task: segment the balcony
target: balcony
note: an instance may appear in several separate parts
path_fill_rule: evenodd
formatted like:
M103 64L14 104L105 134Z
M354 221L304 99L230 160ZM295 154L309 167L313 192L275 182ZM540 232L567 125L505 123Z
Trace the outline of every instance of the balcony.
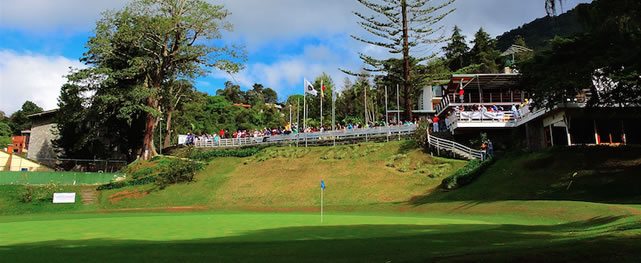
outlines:
M450 131L454 133L456 129L467 128L512 128L517 127L527 122L544 114L547 110L545 109L536 109L531 112L529 105L519 109L515 112L511 111L500 111L494 112L482 110L480 111L452 111L446 118L446 123ZM482 106L487 107L497 104L482 104Z

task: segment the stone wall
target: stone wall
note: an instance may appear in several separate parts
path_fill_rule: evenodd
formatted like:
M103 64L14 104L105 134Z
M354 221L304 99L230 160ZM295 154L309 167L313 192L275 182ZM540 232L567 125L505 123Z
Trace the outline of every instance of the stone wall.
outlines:
M28 152L27 157L33 160L40 160L45 159L56 158L56 154L53 145L52 141L58 137L54 133L56 129L56 124L49 121L51 120L34 120L31 130L31 135L30 139Z

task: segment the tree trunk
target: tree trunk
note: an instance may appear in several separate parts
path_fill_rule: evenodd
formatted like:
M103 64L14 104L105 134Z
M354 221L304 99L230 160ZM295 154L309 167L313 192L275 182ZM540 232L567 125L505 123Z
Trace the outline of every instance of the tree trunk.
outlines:
M145 127L142 150L140 158L144 160L149 160L153 156L157 154L153 145L153 137L154 129L156 122L156 117L151 113L147 113L145 124ZM153 96L147 97L147 106L153 109L157 109L158 102Z
M408 22L407 5L406 0L401 0L402 15L403 31L402 29L403 45L403 76L404 108L405 106L404 113L406 120L412 120L412 109L411 94L410 65L409 44L408 40L409 36L408 31Z
M168 109L166 120L165 130L165 134L163 142L163 148L169 147L170 146L171 134L171 126L173 111L173 109Z

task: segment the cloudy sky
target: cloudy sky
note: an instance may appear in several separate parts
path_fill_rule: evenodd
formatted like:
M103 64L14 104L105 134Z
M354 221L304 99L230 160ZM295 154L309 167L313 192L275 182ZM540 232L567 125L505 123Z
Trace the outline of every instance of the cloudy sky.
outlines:
M278 91L281 100L290 94L302 92L301 82L304 77L311 79L326 71L339 86L346 76L337 69L342 68L357 70L361 65L356 52L383 55L381 50L352 40L349 34L366 35L358 26L352 11L363 9L356 0L212 0L213 3L223 4L233 13L229 19L234 26L234 31L224 35L227 42L245 45L249 58L243 72L232 75L216 72L196 80L196 85L200 91L213 93L229 79L248 89L253 83L261 83ZM25 100L31 100L46 109L55 108L60 87L65 81L64 77L70 67L77 68L84 66L78 60L85 50L84 46L102 11L124 7L128 0L0 0L0 109L8 114L18 109ZM545 15L543 0L457 0L454 5L457 10L444 21L445 30L441 33L448 35L455 24L460 26L470 41L470 37L480 26L494 36ZM590 0L566 0L564 9L568 10L580 3ZM440 47L426 47L425 52L438 52Z

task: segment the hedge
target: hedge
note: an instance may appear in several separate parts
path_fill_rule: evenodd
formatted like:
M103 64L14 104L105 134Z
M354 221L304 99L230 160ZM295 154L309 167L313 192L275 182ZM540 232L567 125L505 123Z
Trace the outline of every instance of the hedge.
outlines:
M463 167L458 170L453 174L442 180L441 187L448 190L451 190L459 188L471 183L477 178L494 162L494 158L492 158L485 161L475 160L470 161Z
M249 147L251 148L227 149L218 150L202 151L194 151L190 156L191 159L198 160L204 160L208 161L214 158L221 157L249 157L254 155L258 153L262 150L262 147Z
M98 186L96 190L104 190L117 189L129 186L143 185L153 183L157 181L156 177L158 176L150 176L146 177L130 180L114 182Z

